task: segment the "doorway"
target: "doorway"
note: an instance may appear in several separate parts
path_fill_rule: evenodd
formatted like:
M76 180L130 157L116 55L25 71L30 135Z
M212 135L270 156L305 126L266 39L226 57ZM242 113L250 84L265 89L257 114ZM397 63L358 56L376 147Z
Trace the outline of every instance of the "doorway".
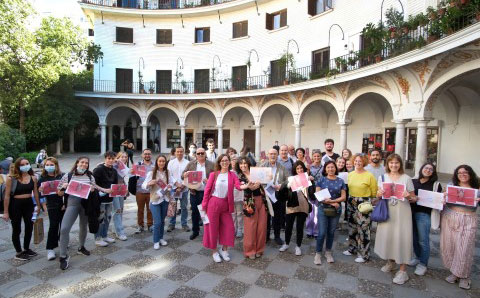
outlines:
M247 147L246 146L250 147L251 152L255 152L256 151L255 144L255 135L256 131L253 129L244 129L243 147Z

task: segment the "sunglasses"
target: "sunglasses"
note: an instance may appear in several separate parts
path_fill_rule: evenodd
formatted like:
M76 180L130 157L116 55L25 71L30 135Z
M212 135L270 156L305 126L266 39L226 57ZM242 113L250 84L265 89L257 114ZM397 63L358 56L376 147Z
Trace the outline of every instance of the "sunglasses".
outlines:
M205 153L203 152L199 152L201 153L196 153L196 155L205 155Z

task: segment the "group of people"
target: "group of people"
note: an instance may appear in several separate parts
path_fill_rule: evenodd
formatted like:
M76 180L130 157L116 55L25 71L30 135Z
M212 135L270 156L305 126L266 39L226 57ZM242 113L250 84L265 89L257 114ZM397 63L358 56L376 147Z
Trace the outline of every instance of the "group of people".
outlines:
M177 146L171 158L161 154L153 158L151 149L143 149L140 162L134 163L129 152L105 152L104 160L91 171L88 157L79 157L68 173L61 173L56 158L46 157L40 177L36 177L27 159L17 158L5 182L4 218L12 223L12 241L17 253L15 259L27 260L36 254L30 247L32 232L32 214L40 212L40 198L43 182L60 180L56 193L45 195L50 223L47 242L47 256L50 261L56 258L54 249L59 246L60 269L66 270L69 266L68 244L71 229L78 216L80 225L78 253L89 256L90 252L85 247L87 229L95 233L95 245L106 246L118 240L127 240L122 221L123 206L126 196L111 196L113 184L127 184L130 192L135 195L137 206L137 234L147 230L153 233L153 248L157 250L168 244L164 237L166 216L170 218L166 232L171 232L176 228L177 204L180 205L180 222L184 232L191 232L190 240L197 239L203 224L203 246L210 249L215 262L230 261L228 248L234 246L235 238L243 238L243 255L250 259L261 258L273 231L273 239L282 253L289 250L294 226L296 226L295 255L301 256L304 231L308 238L316 238L316 252L313 264L321 265L323 256L329 264L334 262L333 245L338 223L342 215L348 224L348 248L342 254L355 257L354 262L361 263L369 261L371 250L372 209L382 201L385 194L384 183L401 184L405 186L401 199L391 198L385 201L388 207L388 219L377 223L374 252L387 263L380 270L388 273L399 267L392 282L403 285L409 278L406 265L416 266L415 275L426 274L430 253L429 238L432 209L417 204L419 190L442 192L434 163L425 163L414 179L405 174L402 158L396 154L389 155L383 164L381 152L375 149L367 154L353 154L345 148L340 155L333 152L334 142L331 138L324 141L325 151L314 149L309 157L304 148L275 144L257 164L249 150L243 150L240 155L231 147L226 154L216 154L214 140L208 139L207 150L191 144L187 156L183 147ZM445 203L441 216L441 258L452 274L445 279L450 283L459 282L460 288L469 289L476 234L478 197L474 207ZM470 166L462 164L455 169L450 185L479 190L479 179ZM87 199L64 193L72 181L90 185L90 193ZM253 166L271 168L270 182L266 184L250 178ZM306 174L308 186L298 188L291 177ZM193 183L188 180L189 172L201 173L200 183ZM22 218L25 225L23 249L20 242L21 224ZM113 217L115 238L109 237L108 230ZM191 231L188 225L188 200L191 207ZM140 166L146 171L143 175L137 171ZM329 197L320 196L326 189ZM126 142L127 151L134 149ZM283 241L281 235L282 228L285 232Z

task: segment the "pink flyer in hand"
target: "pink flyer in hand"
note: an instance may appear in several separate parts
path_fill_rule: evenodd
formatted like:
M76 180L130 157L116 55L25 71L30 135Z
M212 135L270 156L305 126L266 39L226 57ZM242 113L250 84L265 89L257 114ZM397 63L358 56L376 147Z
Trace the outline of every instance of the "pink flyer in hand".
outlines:
M405 184L383 182L382 187L384 191L383 198L384 199L389 199L393 198L404 201Z
M128 192L127 185L123 184L112 184L111 187L112 193L109 194L110 197L124 197L128 196Z
M145 178L147 173L145 165L133 165L133 171L134 175L144 178Z
M52 181L47 181L42 183L41 186L43 190L42 189L41 195L43 196L55 194L57 193L57 190L60 183L60 180L54 180Z
M200 183L202 182L203 172L201 171L189 171L188 174L188 183L191 184L195 184Z
M468 206L475 207L476 205L475 198L477 197L478 191L478 190L471 188L460 187L448 185L447 188L447 203L449 203Z
M75 181L72 180L68 185L66 192L67 194L79 197L85 199L87 199L91 189L91 185Z

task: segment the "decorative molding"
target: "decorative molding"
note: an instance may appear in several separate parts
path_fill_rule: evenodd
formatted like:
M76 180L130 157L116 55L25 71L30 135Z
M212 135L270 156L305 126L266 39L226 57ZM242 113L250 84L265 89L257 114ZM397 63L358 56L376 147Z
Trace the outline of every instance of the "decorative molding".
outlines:
M401 90L402 94L406 96L407 100L409 100L410 82L406 79L400 74L396 71L392 71L393 75L394 75Z
M416 72L419 78L422 88L425 84L425 76L426 74L430 74L432 71L432 70L429 66L429 59L425 59L425 60L414 63L413 63L411 68Z

